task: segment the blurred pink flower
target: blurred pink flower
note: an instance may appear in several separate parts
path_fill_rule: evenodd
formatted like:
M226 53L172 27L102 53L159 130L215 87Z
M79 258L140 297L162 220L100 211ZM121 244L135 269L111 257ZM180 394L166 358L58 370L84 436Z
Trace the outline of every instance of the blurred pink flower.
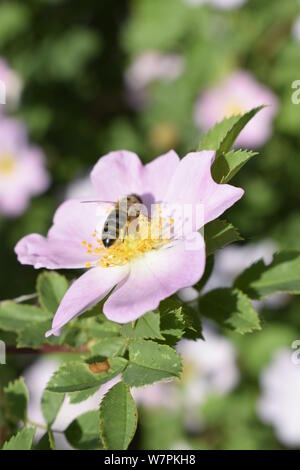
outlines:
M201 226L196 226L180 238L175 236L161 239L149 237L141 238L139 234L143 227L148 234L155 220L146 218L139 220L139 233L133 238L127 235L122 243L114 243L110 248L104 248L101 242L101 235L108 214L106 205L84 204L77 200L71 200L62 204L55 214L54 223L46 238L36 234L27 235L17 245L15 249L21 263L30 264L37 268L45 267L49 269L64 268L91 268L74 282L64 297L53 320L52 330L48 334L59 335L61 328L68 322L108 295L112 291L103 308L104 314L111 320L122 323L134 320L145 313L158 307L160 301L168 297L180 289L195 284L202 276L205 265L205 248L202 236L198 231L204 224L216 218L243 196L243 190L230 185L215 183L211 176L211 166L215 152L207 151L191 153L181 160L173 150L143 166L137 155L127 151L116 151L102 157L95 166L91 174L92 183L98 198L105 201L117 201L124 196L135 194L140 196L144 204L159 202L169 207L187 204L194 207L200 204L204 209L204 217L201 221ZM187 232L187 218L181 219L175 214L174 227ZM193 248L188 250L186 244L192 238ZM94 246L96 240L99 245Z
M278 101L273 92L263 85L259 83L246 71L237 71L229 76L225 81L203 92L196 103L194 117L196 125L203 131L206 132L219 121L231 115L243 113L253 108L264 104L269 106L257 114L254 119L250 121L235 142L235 147L258 147L264 144L270 138L272 131L272 121L277 112L278 106Z
M300 42L300 14L295 20L292 26L292 35L294 39L298 42Z
M180 76L184 69L184 58L177 54L164 54L158 51L153 50L144 53L137 56L127 70L125 76L125 80L127 85L128 97L129 101L136 107L142 107L145 103L147 99L146 89L148 85L157 80L168 81L174 80Z
M236 365L236 353L233 344L226 338L217 334L210 328L206 326L203 333L205 340L190 341L184 339L177 345L177 350L182 357L186 366L186 370L183 375L183 380L186 373L186 381L190 383L186 391L188 395L188 401L196 404L202 402L206 396L212 393L225 394L232 390L237 385L239 378L239 372Z
M270 364L263 370L260 381L262 391L258 406L258 413L263 422L272 425L279 440L284 444L291 447L300 445L300 409L299 405L300 387L300 365L292 362L292 350L286 349L281 349L276 352Z
M44 156L41 150L37 147L33 146L28 143L26 131L25 127L18 121L13 119L3 118L0 121L0 214L8 216L17 216L24 212L28 205L30 197L38 194L46 190L49 184L49 177L45 167Z
M193 430L203 427L203 420L201 416L201 406L210 395L225 395L234 389L239 381L240 375L236 359L237 354L233 344L226 338L216 333L209 327L205 326L203 333L205 341L201 340L194 341L186 340L182 340L177 346L177 350L182 357L183 365L183 373L180 381L159 382L147 387L132 389L132 393L135 400L147 408L167 408L171 410L176 410L183 408L185 412L185 424L187 429Z
M195 6L208 4L221 9L227 10L242 6L242 5L246 3L247 0L185 0L186 3L191 6Z
M97 197L96 196L89 174L88 175L82 176L76 179L76 180L69 184L66 190L64 198L65 200L72 199L94 199Z
M43 357L34 362L31 366L25 369L24 374L24 380L29 392L29 404L27 412L28 419L45 427L46 424L41 407L41 400L45 389L52 375L56 372L62 363L56 356L54 359L47 357ZM63 433L71 423L74 420L79 416L89 411L98 410L103 397L111 387L122 379L119 375L103 385L92 395L87 399L79 403L72 404L69 395L67 395L62 405L52 426L56 446L58 450L72 450L73 448L68 442ZM35 438L37 441L41 438L45 431L37 427Z
M230 245L215 253L214 268L212 275L203 289L203 293L207 292L213 289L232 286L237 276L250 266L259 260L263 259L266 264L272 263L273 256L278 249L277 245L271 240L266 239L255 243L249 243L243 246L237 245ZM265 307L271 309L278 309L283 307L289 302L290 298L287 294L276 294L266 299L252 302L256 309L260 310Z
M233 344L226 338L216 333L209 327L205 326L203 333L205 340L190 341L184 339L178 344L177 349L183 360L183 367L182 384L184 392L185 424L187 429L194 430L201 428L204 424L201 415L201 406L207 399L210 395L225 395L235 388L239 381L240 374L236 362L236 352Z
M20 96L22 89L22 81L20 77L11 69L3 58L0 58L0 84L2 84L1 88L0 103L0 111L4 111L4 106L7 106L9 108L13 108L17 106L19 102Z
M173 380L171 381L165 381L157 382L153 384L145 386L146 387L132 388L131 391L132 395L136 403L145 407L149 409L162 408L166 408L173 411L177 409L180 403L181 397L179 391L178 383Z

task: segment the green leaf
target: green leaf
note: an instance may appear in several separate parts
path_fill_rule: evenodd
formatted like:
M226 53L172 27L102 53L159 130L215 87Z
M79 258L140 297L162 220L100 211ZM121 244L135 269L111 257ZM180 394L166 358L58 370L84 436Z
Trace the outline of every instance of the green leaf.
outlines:
M185 330L185 324L182 303L178 299L170 298L161 302L159 308L161 318L160 322L162 335L164 336L168 344L176 344L183 335Z
M187 338L194 339L202 337L201 330L202 332L200 317L191 307L183 303L177 297L172 297L161 302L159 308L161 316L161 331L166 340L167 344L172 345L176 344L183 336Z
M237 229L231 224L224 220L217 219L205 225L204 234L206 246L206 255L208 256L212 254L216 251L231 243L242 240L242 238L239 233Z
M45 320L49 319L48 314L41 309L37 307L30 305L22 304L18 304L11 301L5 301L0 304L0 328L6 331L12 331L16 332L20 331L28 326L28 323L45 323Z
M27 409L29 398L29 396L27 388L22 377L12 382L11 381L5 389L4 389L8 414L13 421L17 423L20 421L26 423L27 415Z
M110 389L103 399L100 406L100 434L103 445L105 449L114 450L126 450L134 436L137 426L137 420L138 420L136 407L128 386L124 382L120 382Z
M205 134L202 138L200 142L198 147L198 151L205 150L217 150L228 133L232 128L236 124L240 118L240 115L233 115L224 119L218 123Z
M1 49L7 43L26 31L29 26L30 28L31 20L30 22L32 12L30 9L29 5L21 4L12 1L8 3L1 3L0 10L0 41Z
M143 407L139 413L139 434L141 437L141 448L154 450L169 449L174 449L174 442L185 442L186 438L184 434L184 430L182 424L182 418L180 410L172 410L172 412L165 408L149 408Z
M91 396L95 394L99 389L99 388L98 384L97 386L84 390L76 392L69 392L68 394L70 398L70 403L74 404L79 403L86 400Z
M25 427L20 431L7 442L4 443L2 450L30 450L32 446L35 433L35 428L29 428Z
M56 444L54 438L53 432L49 429L48 432L48 437L51 451L52 450L56 450Z
M126 324L122 326L122 333L125 337L130 338L140 338L159 339L163 339L160 330L160 315L156 312L148 312L140 318L135 322L131 322Z
M262 105L251 110L240 116L236 116L237 120L226 134L224 138L221 143L216 150L216 159L221 155L228 152L231 148L240 133L251 119L261 110L266 106Z
M218 123L206 134L202 138L199 145L198 150L216 150L216 156L212 168L212 175L216 182L221 183L226 183L239 171L246 162L256 154L255 152L239 150L229 152L232 146L240 133L251 119L262 109L266 106L262 105L249 111L242 115L234 115L229 117Z
M42 396L41 405L42 412L45 419L45 420L49 426L51 426L55 419L60 409L65 397L64 394L51 392L46 389L43 394Z
M110 358L108 361L110 369L106 372L96 373L91 372L89 365L78 361L70 362L61 365L58 371L55 372L51 378L47 386L47 390L55 392L62 393L87 390L101 385L120 373L123 370L127 363L126 359L117 357L115 358Z
M111 357L120 356L124 354L126 347L128 341L124 338L119 337L115 337L103 338L98 341L89 348L93 356Z
M102 315L97 318L93 317L79 320L80 324L80 328L90 337L97 338L105 338L115 336L119 336L121 329L121 325L114 322L108 320Z
M274 294L279 293L300 294L300 252L281 252L276 254L275 254L271 264L266 265L263 260L258 261L243 272L235 281L235 286L237 287L247 294L251 299L263 299Z
M65 326L60 336L58 337L52 336L48 338L45 338L45 332L51 329L52 319L51 317L43 322L34 323L30 322L18 333L17 340L17 347L24 347L38 349L43 345L47 344L56 345L67 345L73 348L79 348L87 342L88 338L85 331L82 331L79 324L75 326L71 323Z
M183 308L183 315L184 319L185 327L184 337L189 339L194 340L201 338L202 339L203 338L202 331L202 325L199 313L195 309L188 305L184 305Z
M152 341L139 339L132 341L129 346L129 363L123 374L124 381L131 386L141 386L159 381L168 378L180 377L181 369L181 361L174 349L166 345L160 345Z
M34 446L34 450L52 450L51 447L49 438L49 434L47 431L40 439L38 443Z
M215 321L224 327L231 329L236 332L242 334L249 333L255 330L261 329L259 318L248 297L242 292L237 289L223 288L219 288L209 292L199 299L199 307L201 314Z
M34 450L56 450L56 445L54 437L52 432L50 429L42 436L37 445L34 446Z
M48 312L54 315L61 301L69 286L67 279L63 276L55 272L43 272L38 276L37 283L37 289L39 301L40 305Z
M101 444L99 436L99 415L98 411L88 411L75 419L68 427L65 432L65 435L70 445L77 449L84 450L94 450L101 449ZM119 422L117 418L113 425L117 427L119 426Z
M17 337L17 348L29 348L38 349L41 345L50 342L45 337L45 332L51 329L52 320L50 319L41 322L35 323L31 321L20 331Z
M212 166L212 175L214 180L218 183L228 183L243 166L254 156L259 153L246 150L241 150L233 151L233 150L225 154L223 154L216 158Z

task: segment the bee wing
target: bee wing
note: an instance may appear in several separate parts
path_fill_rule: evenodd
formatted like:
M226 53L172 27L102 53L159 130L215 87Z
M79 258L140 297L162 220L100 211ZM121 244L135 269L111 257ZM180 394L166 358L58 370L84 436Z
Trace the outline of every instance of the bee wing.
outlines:
M116 201L111 201L95 200L83 200L85 201L81 201L81 203L86 204L92 203L97 204L116 204Z

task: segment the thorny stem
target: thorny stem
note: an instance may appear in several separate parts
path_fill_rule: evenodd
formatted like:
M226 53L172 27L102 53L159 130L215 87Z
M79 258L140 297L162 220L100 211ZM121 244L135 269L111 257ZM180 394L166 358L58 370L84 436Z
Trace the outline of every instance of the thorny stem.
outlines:
M44 345L40 347L42 348L37 349L29 348L19 348L12 346L8 346L7 349L7 353L10 354L40 354L61 353L84 353L89 352L88 346L86 345L82 345L81 347L77 348L72 348L69 346L61 345Z
M38 297L38 294L36 293L31 293L33 294L23 295L13 299L8 299L13 302L18 303L26 302L26 301L34 299ZM1 300L0 303L1 306L1 303L8 301L9 300Z
M63 434L64 432L65 431L51 429L46 426L35 422L30 420L27 420L26 424L45 430L46 432L50 430L51 432L55 433L59 433Z

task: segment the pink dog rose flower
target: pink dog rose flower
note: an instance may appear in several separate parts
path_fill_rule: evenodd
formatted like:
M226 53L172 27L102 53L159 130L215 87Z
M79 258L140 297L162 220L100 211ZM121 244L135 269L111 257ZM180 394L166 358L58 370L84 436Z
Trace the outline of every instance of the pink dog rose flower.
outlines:
M8 108L13 108L17 106L19 101L22 88L22 82L20 78L8 65L4 59L0 58L0 111L4 111L4 106L8 106Z
M147 101L147 87L153 82L159 80L167 82L177 79L182 73L184 69L184 61L183 57L177 54L164 54L158 51L151 50L137 56L127 70L125 76L125 80L127 87L127 96L130 103L137 108L143 107Z
M295 20L292 26L292 37L298 42L300 42L300 14Z
M235 146L248 147L248 146L257 148L265 143L269 138L272 132L272 121L278 109L278 101L275 95L267 88L256 81L248 72L242 71L237 71L231 75L222 83L203 92L196 104L194 117L196 125L203 131L207 132L210 128L223 119L232 115L243 113L263 104L268 106L257 114L256 118L247 124L236 141Z
M214 158L214 151L191 152L181 160L173 150L144 166L136 154L128 151L115 151L101 158L91 172L91 179L98 198L103 201L117 201L128 195L137 194L144 204L159 202L158 211L167 214L170 207L202 205L204 211L202 220L189 227L189 216L180 217L178 210L173 211L174 217L139 217L139 229L134 236L127 234L122 241L118 240L107 248L102 245L101 234L108 215L107 204L85 204L78 200L68 200L59 207L54 217L54 223L46 238L36 234L27 235L15 246L20 263L51 269L64 268L88 268L86 272L73 283L65 295L55 315L51 330L47 334L59 335L61 329L65 324L91 307L110 294L102 309L108 319L122 324L136 319L145 313L158 307L160 302L182 288L195 284L203 275L205 264L205 247L203 237L198 231L203 225L219 216L243 196L243 190L230 185L215 183L211 176L211 165ZM161 237L153 236L157 227L166 223L172 226L172 233ZM176 234L181 228L183 233L179 238Z
M36 195L47 189L49 182L49 177L46 171L44 163L44 156L38 147L32 146L28 142L25 127L18 121L13 119L3 118L0 121L0 214L8 216L17 216L24 212L28 205L31 196Z
M260 377L261 395L258 402L258 415L263 422L273 427L278 440L288 447L299 447L300 443L300 410L299 403L300 385L299 362L299 344L297 340L292 345L293 349L285 348L281 348L274 352L271 361L263 370Z
M183 58L176 54L163 54L157 51L149 51L142 54L137 57L126 72L126 80L130 87L138 89L145 88L150 83L155 80L161 79L166 80L172 80L178 78L183 71L184 63Z
M188 5L192 6L196 6L208 4L214 7L225 10L228 10L239 7L246 3L247 0L185 0Z

